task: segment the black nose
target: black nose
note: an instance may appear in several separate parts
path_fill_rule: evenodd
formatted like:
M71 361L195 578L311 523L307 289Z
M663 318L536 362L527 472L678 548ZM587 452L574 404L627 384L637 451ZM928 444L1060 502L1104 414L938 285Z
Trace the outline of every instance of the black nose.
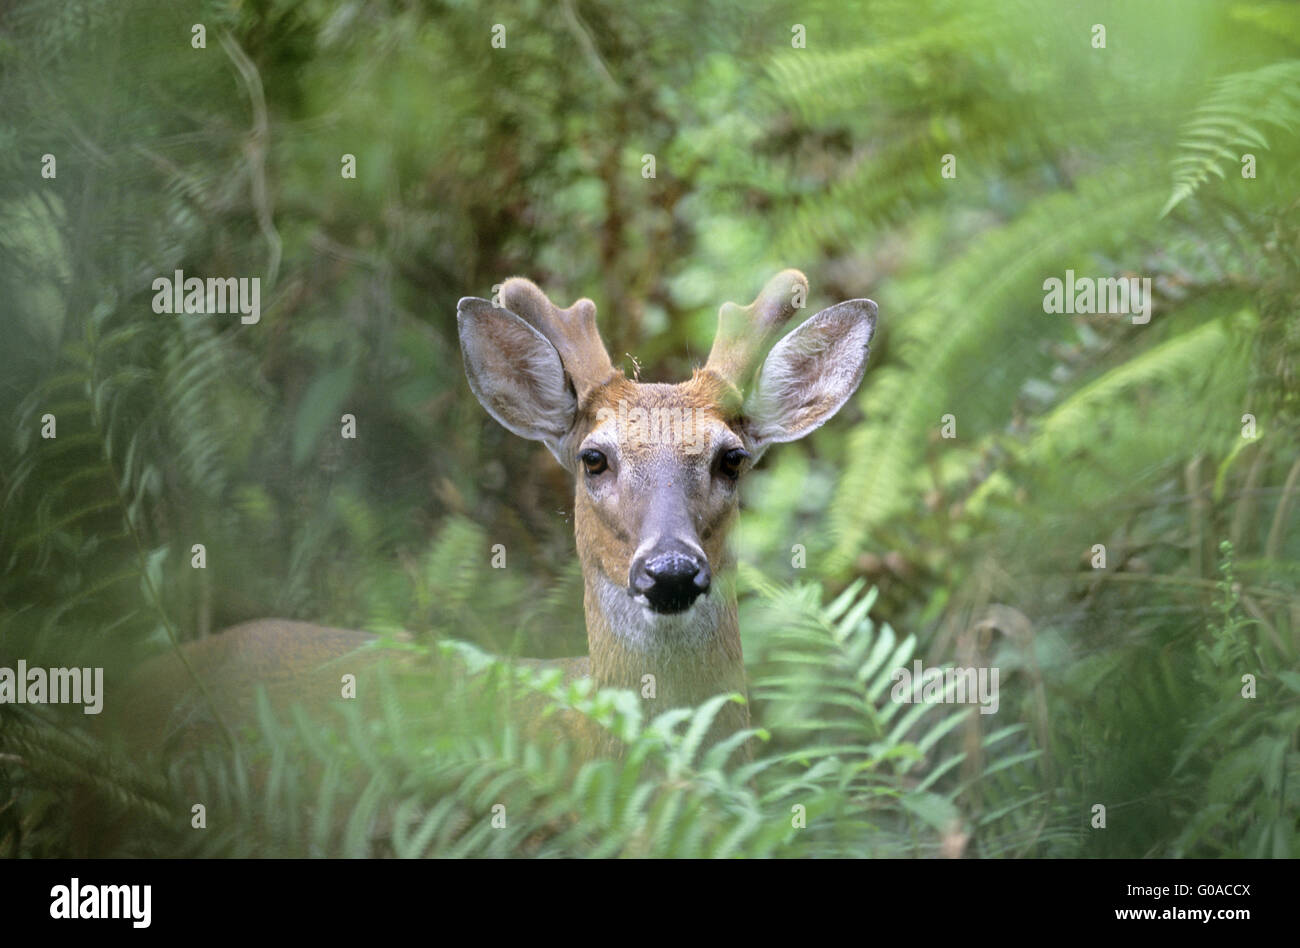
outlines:
M677 551L651 553L633 562L630 572L630 586L634 592L645 595L652 609L660 613L675 613L687 609L699 595L707 592L710 586L711 576L707 562L691 554Z

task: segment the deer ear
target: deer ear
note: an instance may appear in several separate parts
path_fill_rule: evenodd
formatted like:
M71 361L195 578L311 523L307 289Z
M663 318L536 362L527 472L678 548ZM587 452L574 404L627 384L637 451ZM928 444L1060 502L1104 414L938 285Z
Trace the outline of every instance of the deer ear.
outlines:
M872 300L860 299L839 303L816 314L779 341L767 355L745 407L748 432L758 453L773 443L793 441L810 433L833 416L856 390L864 373L878 308Z
M508 430L522 437L542 442L559 458L559 443L572 427L576 413L576 397L569 387L560 357L554 346L539 332L515 314L484 299L467 297L459 301L457 311L460 342L469 386L486 411Z

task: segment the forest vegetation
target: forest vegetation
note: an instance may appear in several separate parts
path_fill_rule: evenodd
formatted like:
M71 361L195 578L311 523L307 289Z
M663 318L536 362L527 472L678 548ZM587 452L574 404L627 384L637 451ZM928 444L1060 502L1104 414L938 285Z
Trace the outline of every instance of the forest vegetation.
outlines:
M374 631L408 659L365 703L321 718L264 705L231 748L129 757L78 707L0 704L0 855L100 855L1296 857L1300 841L1300 5L1267 0L1054 3L1043 0L917 0L629 3L419 0L17 0L0 18L0 665L103 666L106 722L133 668L183 642L264 615ZM743 485L736 576L757 754L738 766L700 740L727 697L643 721L629 693L594 692L508 661L586 652L569 478L543 448L500 429L469 394L457 341L456 302L521 273L564 304L589 295L614 362L645 381L680 381L705 359L722 301L744 302L784 266L809 275L810 310L869 296L881 311L863 386L836 418L810 438L772 450ZM152 283L175 273L260 278L260 319L157 314ZM504 710L521 690L593 718L625 739L626 755L575 765L565 741L519 730ZM1000 668L1000 709L890 701L893 670L926 664ZM1046 282L1068 275L1149 285L1150 318L1046 311ZM192 800L206 801L208 829L191 828ZM120 832L85 831L87 811ZM339 438L342 415L354 416L357 438Z

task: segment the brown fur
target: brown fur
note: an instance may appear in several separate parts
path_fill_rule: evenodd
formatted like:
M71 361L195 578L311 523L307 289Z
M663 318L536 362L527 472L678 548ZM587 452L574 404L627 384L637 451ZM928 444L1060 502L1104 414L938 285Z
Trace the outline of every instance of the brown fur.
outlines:
M687 434L711 443L729 433L737 445L745 443L731 396L734 388L711 371L697 371L690 381L676 385L641 384L619 376L593 394L582 408L568 445L575 453L575 539L586 580L584 600L592 676L597 686L628 688L641 695L645 675L654 675L656 696L642 699L646 718L673 707L692 706L724 691L747 693L735 601L729 591L718 591L725 601L717 628L692 648L648 654L626 646L602 609L594 582L598 572L620 587L626 587L632 559L642 535L641 522L649 513L648 505L661 500L690 505L692 522L715 576L723 580L731 564L728 535L736 520L738 493L734 486L718 485L711 475L712 451L688 455L680 443L619 437L619 415L641 411L647 417L692 419ZM629 494L597 499L586 486L576 452L594 431L617 442L620 473ZM721 711L712 737L718 738L749 725L747 705L731 704ZM600 742L606 752L615 749L608 740Z

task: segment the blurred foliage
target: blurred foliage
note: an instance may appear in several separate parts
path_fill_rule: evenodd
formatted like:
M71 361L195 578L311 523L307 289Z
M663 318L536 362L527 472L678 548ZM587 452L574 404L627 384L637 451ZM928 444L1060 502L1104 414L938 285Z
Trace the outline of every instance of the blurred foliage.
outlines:
M1268 0L1059 3L933 0L648 6L518 0L488 11L465 2L23 0L0 13L0 407L0 664L105 665L109 694L142 659L181 641L263 614L409 634L428 657L458 641L485 653L559 656L585 649L567 480L546 452L497 428L467 392L455 335L455 301L523 272L564 302L591 295L613 358L647 380L682 379L707 351L720 301L748 299L774 270L793 265L809 273L814 306L870 295L882 310L866 382L838 418L805 442L777 449L749 479L736 539L754 719L771 737L748 770L732 771L692 749L690 734L717 706L656 723L631 720L626 704L539 680L509 684L485 657L486 694L333 723L262 716L250 755L138 772L111 760L78 711L0 705L0 853L49 856L77 849L77 808L129 814L147 828L117 851L218 853L1295 856L1300 788L1300 379L1300 6ZM625 760L595 762L571 782L565 749L511 732L489 697L517 686L593 716L630 739ZM1002 672L999 714L890 704L879 685L914 652L929 664L996 665ZM151 281L174 272L261 277L262 320L154 315ZM1152 279L1153 319L1045 314L1043 282L1078 275ZM201 845L172 825L179 786L198 779L228 817ZM483 830L498 798L510 813L506 832ZM334 436L342 412L357 417L357 440ZM495 543L509 550L509 569L489 568ZM206 545L207 569L190 569L192 544ZM39 436L45 413L57 416L58 438ZM793 804L807 806L807 829L791 828Z
M445 641L441 649L470 674L401 670L378 683L376 705L367 716L345 701L334 715L309 716L296 707L285 721L263 700L252 740L238 745L236 754L202 746L173 760L162 778L151 760L105 764L94 744L78 744L54 730L12 720L1 738L31 770L57 785L85 775L99 811L76 826L96 851L124 855L321 856L783 856L934 855L960 822L956 801L967 785L936 786L961 758L960 751L922 775L928 753L962 720L963 712L934 705L877 704L897 664L911 662L915 644L866 617L874 598L855 585L825 608L810 587L774 596L779 623L761 624L767 670L754 679L771 711L772 731L747 730L709 748L702 741L721 705L740 696L720 695L696 709L675 709L645 722L635 694L613 689L593 694L589 678L565 685L558 671L516 667L465 642ZM541 696L557 709L585 715L626 742L625 756L577 763L568 743L518 731L502 711L515 690ZM39 821L60 818L38 810L0 839L8 850L49 856L67 841ZM729 753L750 737L772 743L754 762L727 767ZM209 833L192 830L190 804L204 800ZM1022 729L1014 726L988 736L983 744L994 750ZM417 700L434 687L440 701Z

